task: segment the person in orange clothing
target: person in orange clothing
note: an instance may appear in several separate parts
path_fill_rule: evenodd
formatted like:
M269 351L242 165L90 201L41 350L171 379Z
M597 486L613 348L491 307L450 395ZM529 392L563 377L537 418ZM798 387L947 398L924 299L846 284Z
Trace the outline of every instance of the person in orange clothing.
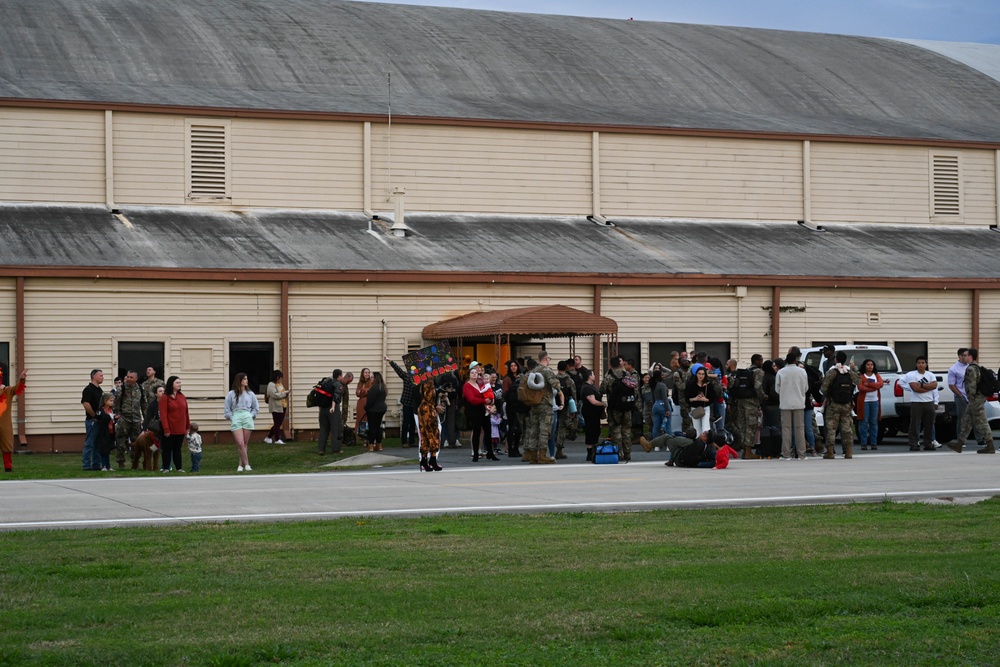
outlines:
M5 472L12 473L12 459L14 435L12 416L13 408L13 398L22 394L25 389L26 371L22 371L19 377L19 383L15 386L7 386L3 384L3 371L0 367L0 446Z

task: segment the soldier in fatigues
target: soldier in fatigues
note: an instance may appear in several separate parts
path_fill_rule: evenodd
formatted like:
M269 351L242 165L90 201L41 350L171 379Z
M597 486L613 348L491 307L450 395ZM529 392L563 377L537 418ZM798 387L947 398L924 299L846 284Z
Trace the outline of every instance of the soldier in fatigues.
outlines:
M526 439L524 446L524 454L529 463L551 464L556 460L548 456L547 445L552 431L553 407L550 395L546 392L546 397L540 404L531 406L528 416ZM534 367L533 372L542 374L546 386L558 395L559 401L563 400L562 393L559 380L548 366L550 359L548 353L544 350L539 354L538 364Z
M847 359L845 351L838 351L836 355L836 365L828 370L824 378L821 391L825 397L824 418L826 433L826 450L823 459L835 459L835 444L838 430L841 435L845 458L849 459L853 458L853 388L859 384L860 376L855 370L844 365ZM853 386L849 387L845 374Z
M631 460L631 420L632 408L622 409L616 406L616 398L613 394L612 389L617 379L627 376L632 377L622 366L622 356L614 356L610 362L611 368L605 377L600 388L601 392L606 396L608 405L608 437L619 448L620 460L627 462ZM638 397L638 385L632 389L634 395L633 406Z
M164 381L157 378L155 369L149 366L146 370L146 375L147 379L140 384L144 395L146 405L157 402L157 387L165 387Z
M947 446L954 451L961 453L965 442L972 431L984 436L985 447L976 451L981 454L994 454L996 450L993 441L992 432L985 414L985 403L990 397L980 393L979 384L981 375L978 363L978 349L970 348L967 353L972 360L965 371L964 384L968 400L968 405L963 416L954 441L950 442Z
M761 422L762 416L761 405L766 397L763 387L764 374L762 368L763 358L759 353L751 356L751 365L748 369L753 375L753 385L752 394L744 397L735 396L740 391L736 384L731 385L730 391L735 397L736 407L736 431L735 435L738 446L743 446L743 459L755 459L760 457L753 452Z
M567 374L568 361L560 361L557 365L557 375L563 394L562 410L558 411L557 422L555 459L566 459L567 457L564 451L565 442L572 426L572 431L575 435L577 417L576 412L569 413L569 401L572 397L575 402L575 387L572 378Z
M124 383L116 395L114 405L114 412L120 417L116 426L115 436L116 456L119 469L124 468L126 453L130 453L131 445L139 436L142 432L142 425L148 401L142 387L137 383L137 372L129 370L126 375Z

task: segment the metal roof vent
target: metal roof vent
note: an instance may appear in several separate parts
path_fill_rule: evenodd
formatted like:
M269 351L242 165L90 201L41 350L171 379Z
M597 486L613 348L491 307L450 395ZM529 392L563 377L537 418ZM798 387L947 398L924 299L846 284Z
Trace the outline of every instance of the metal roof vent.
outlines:
M828 230L826 228L810 221L805 221L801 220L796 222L800 226L811 231L818 232L824 232Z
M607 227L615 227L618 225L599 214L594 215L588 215L586 219L600 226Z

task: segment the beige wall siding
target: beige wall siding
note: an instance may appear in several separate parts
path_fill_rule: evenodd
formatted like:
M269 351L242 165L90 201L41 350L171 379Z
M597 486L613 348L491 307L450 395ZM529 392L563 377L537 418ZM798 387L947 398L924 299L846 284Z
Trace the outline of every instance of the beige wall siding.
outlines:
M363 206L363 123L354 123L236 119L231 125L233 205L292 208L315 208L345 210L361 210Z
M930 214L929 148L913 147L812 142L812 219L817 222L881 222L903 224L926 224L932 222ZM961 155L963 174L963 214L961 222L965 224L996 224L996 189L994 152L985 150L941 151L945 153ZM933 224L942 224L942 220L935 219Z
M881 222L903 224L930 223L928 152L926 148L881 146L812 142L812 219L817 222Z
M183 205L185 201L185 121L183 116L123 113L115 112L113 116L113 124L115 200L117 204L154 205Z
M980 332L979 349L980 361L995 371L1000 365L1000 290L983 290L980 294ZM962 344L968 346L968 341Z
M970 291L964 290L934 290L822 289L796 289L782 288L780 305L805 307L805 312L786 312L781 314L781 351L793 345L808 347L813 341L884 342L892 344L896 341L928 341L928 362L933 371L947 369L955 360L955 351L958 347L970 345L972 304ZM869 311L879 313L880 324L876 327L868 324Z
M650 361L665 362L669 359L648 359L648 343L669 342L729 342L731 353L742 365L748 364L751 354L760 353L769 356L771 341L768 335L770 323L767 309L771 303L771 290L764 288L749 288L746 297L736 298L734 288L698 287L689 288L643 287L615 287L602 290L602 315L615 319L619 326L619 342L642 343L643 365L648 368Z
M406 189L406 209L413 211L462 212L557 215L587 215L592 210L592 154L590 133L434 126L393 125L391 136L391 184L389 176L389 150L386 125L372 125L372 153L373 209L392 210L392 203L387 201L390 185Z
M83 411L80 405L81 390L87 385L91 368L105 369L105 389L111 390L117 362L116 342L165 342L165 374L181 376L192 417L207 431L228 429L222 417L222 401L228 390L227 342L274 342L276 360L280 360L280 289L278 284L226 284L143 281L73 281L34 279L26 281L25 300L26 338L25 365L31 372L32 392L28 407L28 433L83 433ZM186 371L181 368L184 350L191 347L212 350L212 370ZM265 411L257 425L265 428L270 423Z
M104 112L6 108L0 108L0 200L11 201L69 203L99 203L105 200L105 165Z
M997 225L997 207L996 152L987 150L965 150L959 151L962 160L963 178L963 223L968 224Z
M600 138L602 211L604 215L769 220L799 220L802 215L802 142L785 141L688 138L602 133Z
M389 424L396 425L401 382L388 364L383 364L383 319L386 323L386 354L399 364L409 345L436 342L421 340L421 330L428 324L472 312L558 303L592 313L592 287L578 287L454 284L336 284L303 283L290 286L289 309L291 318L292 396L293 428L314 430L317 426L317 410L305 408L305 398L312 386L336 367L358 375L363 367L384 372L389 392ZM555 339L544 341L554 360L568 356L568 341ZM577 340L578 351L586 358L590 357L590 338ZM351 406L357 399L351 393Z

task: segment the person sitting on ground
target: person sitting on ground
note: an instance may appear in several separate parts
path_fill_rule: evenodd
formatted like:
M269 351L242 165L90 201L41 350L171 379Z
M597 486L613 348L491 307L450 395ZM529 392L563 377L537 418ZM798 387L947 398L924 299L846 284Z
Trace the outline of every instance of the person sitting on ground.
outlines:
M713 435L709 432L704 432L692 444L673 447L671 453L671 457L666 464L680 467L699 468L714 468L716 464L716 453L720 447L728 445L725 435L721 434Z
M713 469L719 470L727 468L731 458L739 458L738 454L727 442L720 445L717 441L714 443L716 447L715 462Z

